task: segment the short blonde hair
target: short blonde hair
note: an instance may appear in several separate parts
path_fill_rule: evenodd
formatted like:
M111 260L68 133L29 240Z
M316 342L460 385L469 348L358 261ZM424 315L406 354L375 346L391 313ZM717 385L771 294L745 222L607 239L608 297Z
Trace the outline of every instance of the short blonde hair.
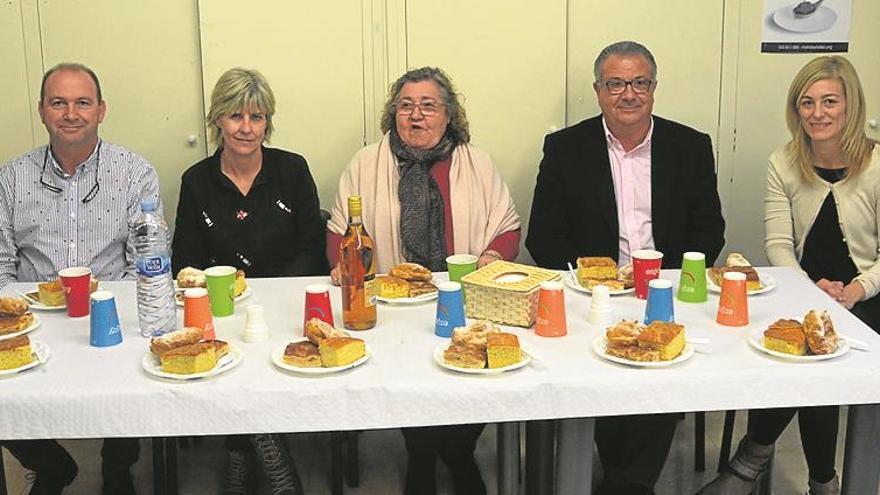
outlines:
M222 132L217 122L219 118L245 110L256 110L265 114L266 120L265 142L269 142L274 129L273 120L275 109L275 100L274 95L265 77L256 70L233 68L226 71L218 80L212 92L210 109L206 118L210 131L210 138L219 147L223 146Z
M844 164L849 167L848 178L854 177L869 163L873 147L876 143L867 136L864 129L866 119L865 96L856 71L852 64L843 56L819 56L807 63L797 74L791 84L786 101L786 122L793 139L786 146L789 159L799 167L804 178L809 181L815 180L817 176L814 169L815 158L811 146L811 140L803 126L799 112L800 100L809 88L815 83L822 80L838 80L843 88L845 101L845 121L841 138L841 145Z

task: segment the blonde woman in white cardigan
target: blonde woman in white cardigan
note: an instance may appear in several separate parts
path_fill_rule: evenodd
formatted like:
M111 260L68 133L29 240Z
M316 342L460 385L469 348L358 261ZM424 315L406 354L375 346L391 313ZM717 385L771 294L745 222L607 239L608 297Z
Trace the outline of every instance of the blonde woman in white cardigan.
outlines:
M807 63L792 82L786 103L786 120L793 140L770 156L765 204L766 253L772 265L798 267L834 300L843 305L876 331L880 331L880 264L878 260L880 223L880 146L865 135L865 106L864 95L855 69L847 59L839 56L822 56ZM766 472L776 440L794 416L798 415L802 445L809 469L808 494L840 494L840 486L834 467L839 412L837 406L750 410L747 433L725 472L701 490L701 494L746 494L754 492L758 478Z

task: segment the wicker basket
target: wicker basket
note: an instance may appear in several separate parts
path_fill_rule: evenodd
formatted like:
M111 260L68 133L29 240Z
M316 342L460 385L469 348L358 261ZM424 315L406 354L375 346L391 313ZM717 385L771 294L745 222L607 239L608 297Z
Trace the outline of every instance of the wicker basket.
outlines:
M560 273L550 270L503 261L496 261L461 278L465 294L467 317L490 320L497 323L525 327L532 326L536 318L539 286L544 282L561 279Z

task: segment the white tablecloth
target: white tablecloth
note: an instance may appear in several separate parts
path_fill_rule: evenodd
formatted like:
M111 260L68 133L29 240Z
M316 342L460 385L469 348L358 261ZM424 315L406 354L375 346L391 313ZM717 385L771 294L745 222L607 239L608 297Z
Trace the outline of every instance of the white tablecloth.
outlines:
M566 288L568 336L557 338L538 338L531 329L509 328L539 360L521 370L494 376L463 375L439 368L432 359L433 348L447 341L433 334L435 303L406 307L380 305L378 326L358 334L373 351L368 364L336 375L312 377L279 370L270 361L270 351L301 335L305 285L327 279L315 278L249 280L254 295L239 303L234 316L215 319L218 338L228 340L241 350L245 358L239 367L213 378L188 382L159 380L142 371L141 361L149 342L138 334L134 283L102 282L102 287L116 294L125 342L109 349L89 346L89 318L71 319L63 312L38 312L43 325L30 336L52 348L50 361L30 371L0 379L0 439L199 435L272 431L295 432L634 414L638 413L759 408L806 405L879 403L880 338L796 271L766 267L780 285L773 292L749 298L751 326L729 329L714 322L719 297L710 294L708 304L675 303L676 319L686 325L687 336L710 338L712 344L684 363L664 369L633 368L604 361L593 353L592 344L602 330L586 323L590 297ZM812 363L795 363L772 358L747 346L747 334L782 317L801 319L808 309L828 309L840 333L869 342L874 352L852 351L837 359ZM243 343L245 305L263 304L271 331L269 342ZM645 303L630 296L611 298L616 317L642 318ZM337 326L342 326L339 288L331 289ZM33 284L16 284L3 290L5 294L33 288ZM677 283L677 271L664 271L663 276Z

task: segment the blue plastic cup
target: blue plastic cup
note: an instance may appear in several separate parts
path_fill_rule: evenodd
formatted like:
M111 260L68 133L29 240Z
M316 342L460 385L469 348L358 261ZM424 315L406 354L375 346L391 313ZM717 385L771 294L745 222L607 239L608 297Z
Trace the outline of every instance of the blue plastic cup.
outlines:
M458 282L443 282L438 285L438 297L435 327L435 335L442 337L451 337L454 328L465 326L466 322L465 317L461 284Z
M123 338L114 296L110 291L96 291L90 295L90 342L92 346L103 347L107 347L116 345L122 342Z
M649 281L647 302L644 321L645 324L649 324L654 321L670 322L674 322L673 293L671 281L659 278Z

